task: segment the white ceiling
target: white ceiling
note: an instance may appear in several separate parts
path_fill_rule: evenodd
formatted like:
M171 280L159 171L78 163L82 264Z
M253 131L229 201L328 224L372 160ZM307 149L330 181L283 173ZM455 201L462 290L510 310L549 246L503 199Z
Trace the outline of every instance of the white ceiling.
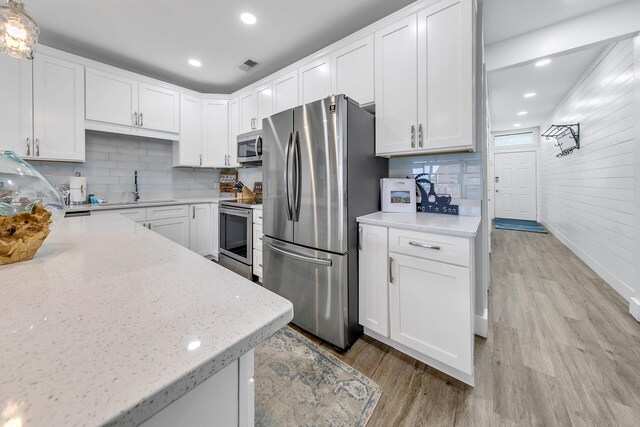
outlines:
M485 44L491 44L572 18L624 1L625 0L483 0L484 22L484 38Z
M491 125L492 131L505 131L539 126L559 104L565 96L603 49L602 46L553 57L551 63L543 67L537 67L531 63L507 69L495 71L488 74L488 83ZM523 98L524 93L535 92L537 96L530 98ZM526 111L527 115L521 116L516 114L521 111ZM517 123L522 125L519 127L513 127Z
M163 0L26 0L25 5L28 12L41 26L40 43L203 92L229 93L266 76L326 46L411 3L416 0L268 0L191 0L187 1ZM261 64L248 73L238 69L237 65L249 57ZM254 13L259 21L251 27L243 23L238 19L242 12ZM203 66L197 70L186 63L190 57L202 60Z

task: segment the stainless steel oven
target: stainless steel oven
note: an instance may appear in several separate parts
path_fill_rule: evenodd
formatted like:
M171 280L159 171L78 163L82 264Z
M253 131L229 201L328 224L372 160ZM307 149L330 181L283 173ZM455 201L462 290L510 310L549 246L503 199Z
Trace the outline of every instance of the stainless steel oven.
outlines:
M252 209L233 206L224 202L220 204L219 213L219 258L218 263L239 274L250 279L252 278L252 255L253 249L252 245L253 241L252 234Z
M239 163L262 163L262 131L260 130L242 134L237 136L237 158Z

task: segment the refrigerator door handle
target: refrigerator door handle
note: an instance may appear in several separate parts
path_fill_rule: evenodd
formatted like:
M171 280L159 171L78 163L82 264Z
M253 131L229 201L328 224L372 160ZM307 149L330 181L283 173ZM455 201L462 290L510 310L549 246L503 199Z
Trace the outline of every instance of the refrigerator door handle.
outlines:
M310 257L290 252L284 250L267 243L267 246L277 252L295 259L312 263L331 267L332 263L331 259L325 259Z
M294 157L294 165L295 177L294 186L294 221L298 221L300 216L301 190L301 169L300 146L300 142L299 133L300 132L296 131L295 140L293 145L294 149L293 155Z
M293 142L293 132L289 132L289 137L287 143L285 147L285 188L287 208L287 217L289 221L293 220L293 216L291 200L291 190L290 183L291 179L290 164L290 157L292 149L291 147Z

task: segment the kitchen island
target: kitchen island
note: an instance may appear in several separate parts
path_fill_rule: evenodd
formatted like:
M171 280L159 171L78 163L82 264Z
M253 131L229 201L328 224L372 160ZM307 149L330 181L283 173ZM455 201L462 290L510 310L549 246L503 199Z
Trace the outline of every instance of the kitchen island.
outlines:
M253 348L288 323L293 318L293 308L290 302L141 226L119 215L65 218L57 224L32 261L0 267L0 329L2 348L0 355L0 424L28 426L55 425L136 425L196 425L200 422L229 420L238 425L253 425Z

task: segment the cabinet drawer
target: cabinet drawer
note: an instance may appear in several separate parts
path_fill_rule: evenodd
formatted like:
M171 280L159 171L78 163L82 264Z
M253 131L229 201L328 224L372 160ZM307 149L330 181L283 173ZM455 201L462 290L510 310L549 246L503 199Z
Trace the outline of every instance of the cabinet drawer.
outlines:
M91 215L100 215L115 214L119 214L135 222L140 222L146 220L146 209L142 208L136 209L113 209L97 211L93 211Z
M253 227L253 248L257 250L262 251L262 239L263 233L261 224L254 224Z
M263 260L262 251L256 250L254 248L253 255L253 274L261 278L262 278L263 272Z
M260 210L255 210L254 208L253 213L253 223L256 224L262 224L263 222L262 218L263 214L263 212L260 208Z
M471 239L441 235L396 229L389 229L389 251L452 264L468 267L470 267Z
M174 218L187 217L189 213L188 206L186 205L180 205L176 206L162 206L147 208L147 220L153 220Z

